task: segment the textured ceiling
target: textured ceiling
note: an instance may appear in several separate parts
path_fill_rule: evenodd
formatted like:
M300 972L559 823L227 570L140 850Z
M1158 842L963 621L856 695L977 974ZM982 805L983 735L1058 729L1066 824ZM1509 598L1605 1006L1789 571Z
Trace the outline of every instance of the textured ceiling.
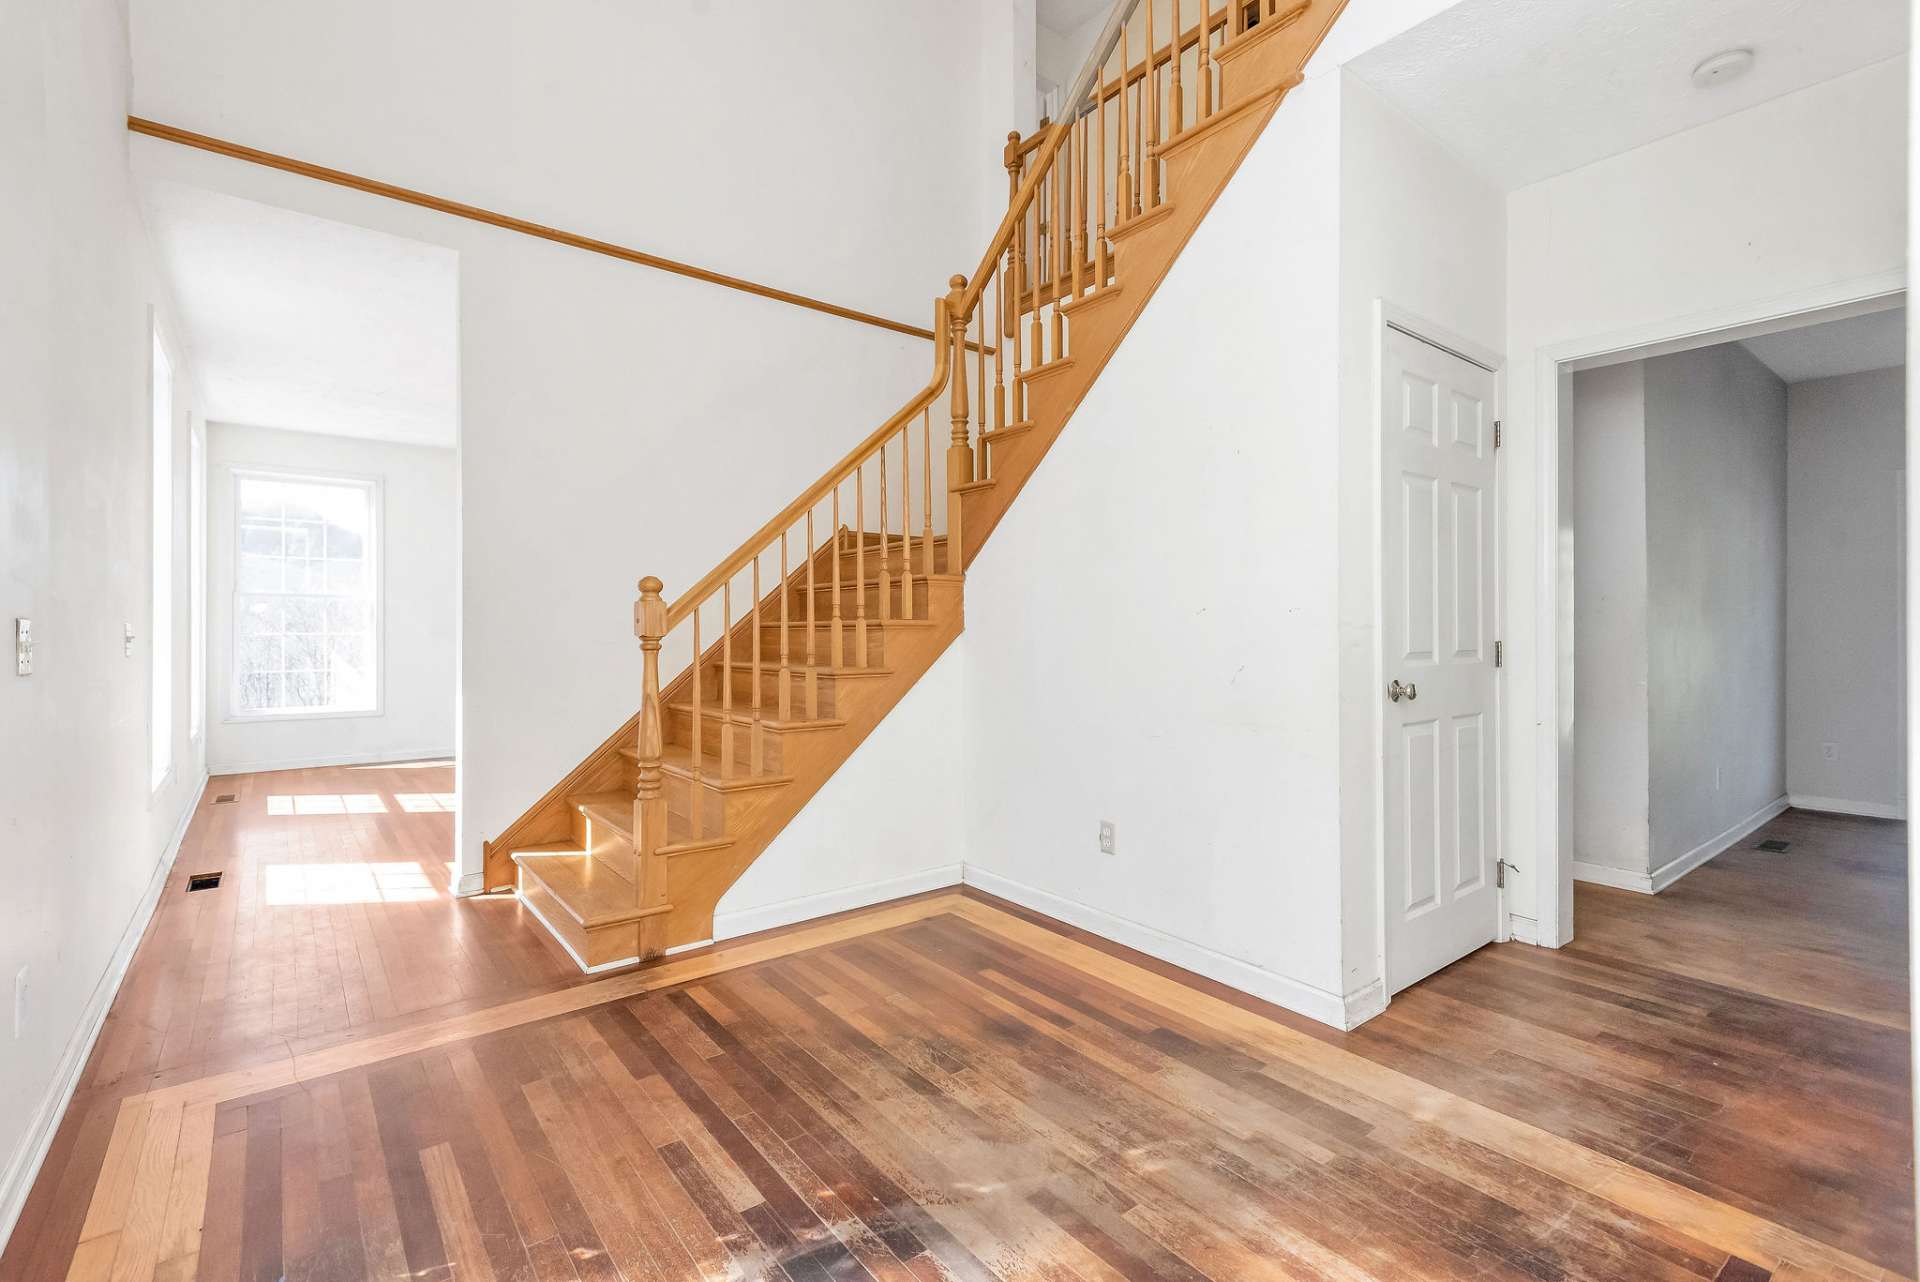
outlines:
M144 191L149 220L187 329L206 404L198 407L207 419L427 445L454 446L457 437L458 397L457 255L451 250L176 183L154 181Z
M1899 54L1908 47L1907 0L1464 0L1349 64L1350 68L1487 177L1510 191ZM1709 54L1733 47L1752 47L1758 58L1748 75L1711 89L1696 89L1690 69Z
M1906 353L1905 308L1895 308L1743 340L1743 345L1788 384L1903 365Z

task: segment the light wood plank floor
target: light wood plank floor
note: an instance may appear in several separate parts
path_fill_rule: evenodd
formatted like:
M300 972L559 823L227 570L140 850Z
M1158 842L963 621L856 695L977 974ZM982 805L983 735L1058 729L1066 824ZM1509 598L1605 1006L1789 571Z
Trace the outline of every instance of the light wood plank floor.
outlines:
M847 1279L1481 1279L1888 1278L1913 1274L1904 994L1904 830L1898 825L1790 814L1750 840L1789 838L1789 852L1732 851L1654 899L1581 886L1572 948L1489 947L1407 992L1358 1033L1341 1035L981 896L941 892L584 982L512 904L447 898L445 772L324 772L215 781L241 800L202 811L176 874L223 865L222 890L166 899L6 1256L0 1278Z

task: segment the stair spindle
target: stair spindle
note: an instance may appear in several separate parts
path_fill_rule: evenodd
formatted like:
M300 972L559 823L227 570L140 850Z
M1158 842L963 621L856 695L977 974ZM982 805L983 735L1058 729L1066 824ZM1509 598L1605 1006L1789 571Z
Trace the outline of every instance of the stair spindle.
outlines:
M856 464L853 475L856 510L856 528L854 536L855 571L855 635L853 663L864 668L868 662L868 649L865 565L864 483L863 464Z
M1160 101L1156 63L1156 47L1154 41L1154 4L1150 1L1143 6L1145 13L1145 58L1143 66L1142 92L1146 99L1142 107L1143 126L1145 131L1140 157L1141 169L1141 205L1144 212L1158 203L1158 146L1161 138Z
M819 718L819 678L816 639L817 632L816 571L817 547L814 528L814 507L809 507L806 514L806 597L807 607L806 630L806 662L808 670L806 680L807 715L811 721Z
M1007 394L1005 385L1002 360L1004 313L1004 291L1001 280L997 280L992 290L995 314L993 354L994 390L993 425L996 431L1006 425ZM986 293L983 292L980 306L984 317Z
M911 499L910 426L903 424L900 431L900 508L902 529L898 549L901 590L900 618L908 620L914 619L912 558L909 540L911 531Z
M982 442L975 459L975 479L984 479L989 475L990 463L985 437L989 427L988 419L989 401L987 393L986 322L985 296L983 292L975 308L975 328L978 336L979 350L975 359L978 381L978 396L975 404L976 426L975 439Z
M779 543L780 579L780 624L778 716L782 722L792 720L791 679L789 648L790 606L790 584L788 558L788 533L783 528Z
M1045 182L1044 176L1033 197L1034 217L1035 254L1029 270L1030 298L1029 368L1036 368L1045 362L1041 309L1040 281L1046 270L1044 234Z
M830 645L830 664L837 669L845 665L844 636L841 595L840 542L840 483L836 482L832 490L830 548L832 591L830 611L832 631Z
M698 827L700 786L704 764L702 752L703 726L703 685L701 665L704 657L701 644L700 609L697 605L691 615L692 644L694 657L694 678L691 683L692 703L691 752L693 787L691 808L695 810L696 832L704 831Z
M974 474L973 452L967 436L969 416L964 362L966 319L960 307L967 279L957 274L950 278L947 310L951 358L951 429L948 456L947 513L949 571L957 573L962 563L962 522L964 509L960 489L972 481ZM1036 329L1037 325L1037 276L1036 272ZM1035 356L1039 351L1036 337Z
M1095 218L1097 226L1095 242L1095 289L1104 287L1108 280L1106 235L1108 224L1107 156L1108 148L1104 78L1105 63L1098 68L1096 96L1097 110L1097 149L1095 154L1096 184Z
M751 660L751 728L749 750L749 773L758 775L764 772L762 725L761 605L760 552L753 555L751 579L752 603L751 625L752 635Z
M935 572L932 541L933 519L932 509L933 495L931 457L930 409L922 408L923 441L923 487L921 553L923 576L929 576Z
M1183 58L1182 35L1179 0L1171 0L1171 35L1168 107L1169 127L1167 131L1168 138L1177 137L1182 130L1184 119L1184 99L1182 86L1181 67Z
M878 514L879 550L879 571L878 614L883 624L892 618L891 592L892 580L887 555L887 535L890 527L888 505L888 477L886 447L884 441L879 447L877 461L879 510Z
M721 755L720 772L722 780L731 778L735 764L735 729L732 716L733 696L732 687L733 621L731 613L731 578L722 585L723 622L722 660L720 677L721 715L720 746Z
M1200 0L1201 18L1199 25L1199 37L1196 48L1197 63L1196 68L1197 89L1195 119L1196 126L1214 113L1213 69L1211 60L1213 20L1211 12L1211 0Z
M1116 227L1125 222L1132 212L1132 182L1129 161L1130 141L1128 98L1130 29L1131 20L1123 26L1119 45L1120 59L1120 72L1116 101L1116 156L1115 211L1113 223Z
M1064 168L1071 147L1072 133L1070 126L1051 166L1054 192L1053 223L1055 228L1052 291L1052 358L1059 361L1065 354L1065 316L1061 309L1070 278L1070 257L1072 252L1068 198L1071 188L1068 169Z
M635 630L643 653L643 690L636 745L637 778L633 807L633 841L636 858L635 894L636 906L645 907L664 899L663 879L653 865L655 852L666 842L667 810L662 774L663 732L658 657L666 627L667 606L661 595L663 585L659 579L649 575L638 582L639 597L634 610Z

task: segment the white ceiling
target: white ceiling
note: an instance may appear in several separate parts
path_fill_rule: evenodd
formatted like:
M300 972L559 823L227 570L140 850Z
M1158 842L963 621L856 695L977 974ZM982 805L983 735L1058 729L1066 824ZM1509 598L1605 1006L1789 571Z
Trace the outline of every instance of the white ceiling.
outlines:
M1112 8L1113 0L1038 0L1037 17L1040 24L1059 34L1072 34L1081 26L1097 17L1104 17Z
M1350 68L1492 181L1510 191L1896 55L1909 47L1907 0L1464 0L1349 64ZM1691 68L1711 54L1737 46L1754 49L1756 65L1744 76L1708 90L1691 83Z
M1905 308L1895 308L1743 340L1742 345L1788 384L1817 379L1904 365L1906 356Z
M144 192L151 226L192 346L207 419L434 446L454 446L458 427L457 254L451 250L172 182L152 182Z

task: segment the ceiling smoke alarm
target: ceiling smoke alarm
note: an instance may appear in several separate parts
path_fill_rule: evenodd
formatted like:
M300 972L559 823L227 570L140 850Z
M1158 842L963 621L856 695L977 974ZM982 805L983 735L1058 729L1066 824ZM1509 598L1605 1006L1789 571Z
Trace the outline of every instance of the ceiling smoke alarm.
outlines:
M1749 48L1738 48L1718 52L1704 59L1693 68L1691 78L1696 87L1709 88L1727 83L1743 75L1750 70L1755 60L1754 51Z

